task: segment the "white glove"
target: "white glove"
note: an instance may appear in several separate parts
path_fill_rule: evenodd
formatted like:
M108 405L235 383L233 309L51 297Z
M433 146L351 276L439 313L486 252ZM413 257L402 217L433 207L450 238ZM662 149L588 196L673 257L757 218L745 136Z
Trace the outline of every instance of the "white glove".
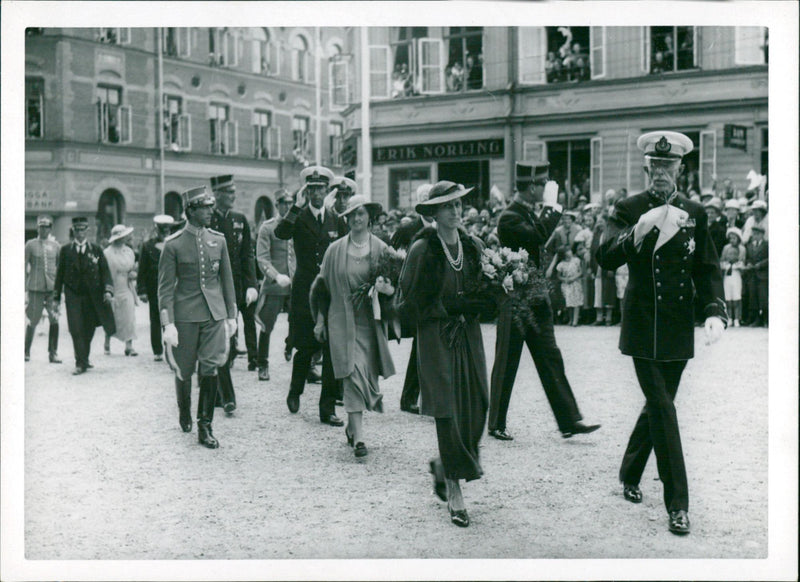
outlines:
M295 206L302 208L306 206L308 199L305 193L306 185L303 185L297 193L295 201Z
M162 336L165 343L173 347L178 346L178 333L177 329L174 324L171 323L166 325Z
M237 328L237 319L225 319L225 328L226 338L229 339L235 335Z
M724 325L721 319L715 316L710 316L705 321L704 328L706 339L706 345L713 344L719 340L724 330Z
M258 299L258 293L256 289L251 287L246 290L246 304L249 305L254 302Z
M315 337L319 343L324 343L327 339L327 334L326 325L324 321L318 321L315 325L313 331Z
M290 277L284 274L279 274L275 277L275 282L281 287L288 287L292 282Z
M634 228L634 243L638 250L643 240L655 226L663 221L667 213L667 206L663 205L652 209L640 216Z
M333 188L325 197L323 201L324 207L327 209L332 209L336 201L336 195L338 191L338 188Z
M380 275L376 280L375 287L376 291L383 294L390 296L394 294L395 290L391 283Z
M558 184L554 181L551 180L546 183L544 187L543 198L543 204L549 206L553 206L557 205L558 193Z

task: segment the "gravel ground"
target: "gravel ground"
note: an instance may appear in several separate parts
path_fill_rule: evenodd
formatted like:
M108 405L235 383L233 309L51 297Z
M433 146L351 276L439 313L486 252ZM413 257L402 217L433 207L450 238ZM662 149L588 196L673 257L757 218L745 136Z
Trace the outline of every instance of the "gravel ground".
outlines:
M681 538L669 533L653 456L642 479L644 502L637 507L623 500L616 476L622 451L643 402L630 359L618 354L619 328L557 327L556 331L576 397L586 420L603 423L601 431L564 440L560 437L530 357L524 353L510 409L508 428L517 438L508 444L485 436L482 442L484 477L463 487L473 525L463 530L450 524L445 505L433 497L426 463L436 452L434 420L398 411L403 373L382 382L386 413L365 416L367 457L356 461L341 429L320 424L317 413L318 385L307 386L298 415L289 415L284 402L291 368L281 354L287 316L280 317L273 336L271 382L259 382L240 357L233 371L239 409L229 418L217 409L213 429L222 446L214 452L198 445L196 427L190 435L179 431L171 372L150 355L146 306L139 306L139 358L123 357L123 344L112 339L112 356L102 355L102 333L96 334L92 350L93 371L72 377L72 346L63 324L60 366L46 364L46 336L36 336L32 361L25 365L25 557L30 560L113 560L357 558L767 558L768 360L767 329L730 329L717 346L705 347L698 329L696 357L686 369L677 401L691 494L692 534ZM411 342L391 343L397 370L405 371ZM483 325L486 353L493 362L495 328ZM197 388L193 387L192 409L196 410Z

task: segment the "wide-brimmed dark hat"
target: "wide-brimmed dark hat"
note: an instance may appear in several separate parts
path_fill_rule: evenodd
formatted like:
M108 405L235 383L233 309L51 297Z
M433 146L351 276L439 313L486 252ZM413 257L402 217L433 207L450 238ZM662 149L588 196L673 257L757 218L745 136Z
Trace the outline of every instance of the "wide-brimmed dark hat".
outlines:
M182 199L184 208L196 207L199 206L213 206L216 202L213 196L211 196L205 186L202 186L193 188L182 193Z
M382 208L380 203L369 201L364 195L353 195L348 201L346 209L340 214L341 217L345 217L352 212L361 207L365 207L370 214L370 216L376 216L381 212Z
M547 179L549 176L549 162L540 163L518 162L517 161L515 170L516 182L521 183L529 183L536 180Z
M437 207L442 204L465 196L471 192L474 188L464 188L463 185L444 180L437 182L430 190L428 199L415 205L415 209L417 213L424 215L430 215L435 213Z
M233 175L223 175L210 178L211 188L214 190L226 188L235 186Z

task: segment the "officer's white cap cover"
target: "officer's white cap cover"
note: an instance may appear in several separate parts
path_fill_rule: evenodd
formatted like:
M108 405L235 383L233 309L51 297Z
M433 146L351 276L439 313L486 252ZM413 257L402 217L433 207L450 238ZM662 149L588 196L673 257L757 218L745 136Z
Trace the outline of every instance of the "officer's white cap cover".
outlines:
M303 169L300 174L300 179L307 185L322 185L328 187L334 179L334 174L328 168L321 166L310 166Z
M637 139L637 147L643 152L646 157L661 159L680 159L685 155L694 149L692 141L685 135L679 132L667 131L657 131L644 134Z
M174 223L174 219L172 216L164 214L161 214L154 216L153 221L156 225L170 225Z

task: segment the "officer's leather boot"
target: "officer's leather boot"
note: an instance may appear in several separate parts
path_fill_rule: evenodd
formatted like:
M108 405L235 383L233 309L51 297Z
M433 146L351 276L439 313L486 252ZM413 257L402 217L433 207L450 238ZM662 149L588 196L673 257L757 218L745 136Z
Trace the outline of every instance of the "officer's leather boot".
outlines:
M51 363L59 364L63 362L57 356L58 343L59 325L58 323L51 323L49 327L48 348L50 364Z
M25 361L30 361L30 350L35 330L31 325L26 326L25 339L25 345L24 349Z
M191 432L192 428L191 409L191 378L185 380L181 380L175 377L175 385L177 402L179 410L179 424L184 432Z
M236 408L236 401L234 389L229 366L223 365L217 369L218 375L218 397L216 401L217 405L221 404L224 410L227 414L231 414Z
M197 420L198 428L198 440L200 444L213 449L218 448L219 444L212 434L212 424L214 412L214 405L217 388L217 376L199 376L199 391Z

